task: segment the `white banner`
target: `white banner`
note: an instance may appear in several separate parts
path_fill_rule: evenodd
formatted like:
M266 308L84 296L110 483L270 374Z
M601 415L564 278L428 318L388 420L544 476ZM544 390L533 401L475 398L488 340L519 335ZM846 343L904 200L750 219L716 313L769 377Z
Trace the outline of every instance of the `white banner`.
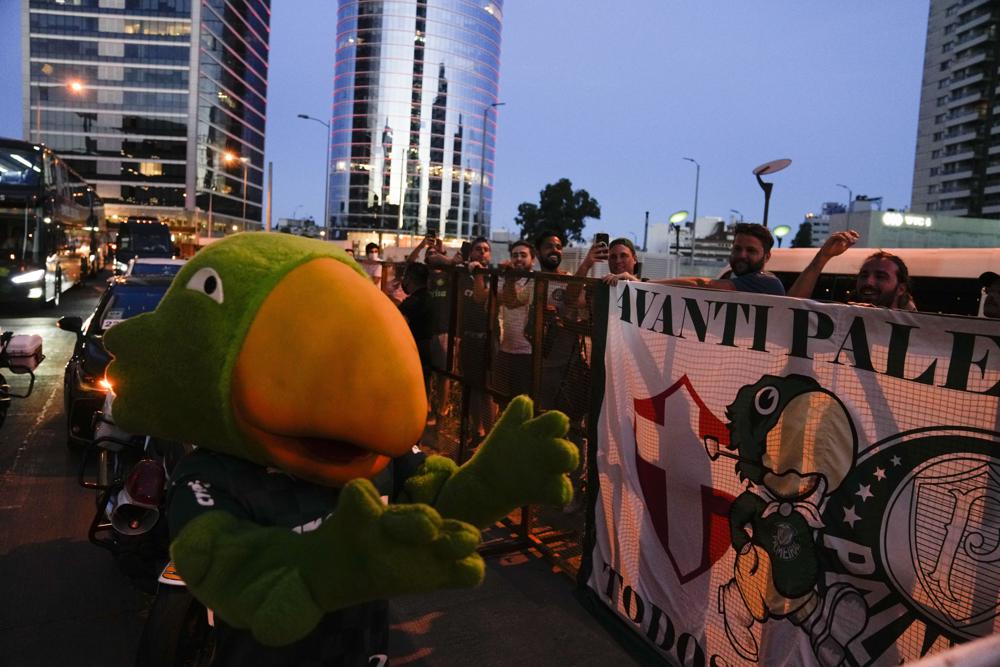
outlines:
M607 339L605 397L599 421L597 526L590 587L672 663L700 665L896 665L1000 629L1000 426L1000 321L901 312L741 293L667 287L631 282L612 287Z

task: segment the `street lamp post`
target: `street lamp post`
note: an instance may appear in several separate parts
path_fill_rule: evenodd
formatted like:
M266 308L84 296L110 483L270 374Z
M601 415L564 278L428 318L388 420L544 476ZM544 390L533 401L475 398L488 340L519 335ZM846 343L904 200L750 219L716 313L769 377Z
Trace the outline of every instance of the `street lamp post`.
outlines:
M487 147L486 130L487 117L490 110L497 108L506 104L505 102L495 102L484 107L483 112L482 137L480 175L479 212L479 235L484 235L485 223L484 217L485 213L485 159ZM470 227L470 239L472 236L472 231ZM461 237L461 232L458 236Z
M784 224L776 226L773 230L773 234L778 242L778 247L781 248L783 239L791 230L790 226Z
M680 258L680 233L681 225L688 216L688 212L685 210L679 210L669 216L669 228L675 232L675 242L674 246L676 255Z
M694 199L694 205L692 221L692 230L690 246L690 254L691 262L693 265L694 259L696 230L698 206L698 199L700 175L700 164L695 159L688 157L683 157L682 159L696 164L696 177Z
M326 128L326 161L325 176L324 199L324 223L323 228L327 229L329 225L329 191L330 169L330 160L331 128L330 124L324 121L306 114L298 114L297 117L301 119L311 120L319 123Z
M247 196L248 166L251 158L238 156L230 152L223 153L223 159L227 164L238 161L241 163L243 170L243 190L242 215L244 232L246 230L246 218Z
M778 172L788 167L791 163L790 159L785 158L770 161L759 166L751 170L764 193L764 209L762 225L766 228L768 225L769 203L773 187L773 182L764 182L761 176Z
M851 188L846 185L840 184L835 184L839 187L846 189L848 192L849 200L848 198L847 215L847 231L851 231L851 217L853 206L853 192Z
M214 180L214 174L213 177L213 181L208 193L209 195L207 226L207 239L213 239L213 208Z

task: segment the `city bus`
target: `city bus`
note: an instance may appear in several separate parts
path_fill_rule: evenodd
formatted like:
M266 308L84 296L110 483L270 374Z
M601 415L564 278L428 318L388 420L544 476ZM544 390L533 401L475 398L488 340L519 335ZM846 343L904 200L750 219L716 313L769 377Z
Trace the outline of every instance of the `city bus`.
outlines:
M58 156L42 144L0 138L0 302L34 302L57 306L62 292L103 268L108 254L108 235L102 202L91 187Z
M1000 274L1000 248L896 248L886 250L900 257L906 263L911 279L913 297L919 311L968 316L981 316L983 312L984 296L978 277L988 270ZM879 249L854 247L829 261L817 283L812 298L819 300L844 302L850 300L854 290L856 277L865 259ZM765 268L781 279L787 290L816 254L817 248L799 248L795 249L774 249Z

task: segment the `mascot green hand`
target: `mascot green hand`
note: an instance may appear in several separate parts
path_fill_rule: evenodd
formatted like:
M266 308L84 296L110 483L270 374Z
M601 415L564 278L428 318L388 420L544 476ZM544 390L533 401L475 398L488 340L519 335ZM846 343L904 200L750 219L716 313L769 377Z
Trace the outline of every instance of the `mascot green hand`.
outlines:
M555 411L533 419L530 399L516 398L475 456L463 466L432 456L410 480L403 495L412 504L383 504L402 481L397 463L415 455L427 408L420 359L404 318L345 253L327 243L279 234L239 234L211 244L184 266L156 311L125 321L106 332L105 343L115 357L107 373L117 392L112 411L123 429L198 445L173 474L168 517L173 538L171 553L190 590L229 627L271 647L303 639L333 612L400 594L478 584L484 573L477 529L519 505L532 502L567 503L573 494L565 473L577 467L576 447L563 440L568 420Z
M578 466L578 452L574 445L563 438L568 431L569 421L563 413L553 410L533 419L533 404L528 396L519 396L513 400L474 456L460 468L444 457L431 457L405 485L409 499L420 502L433 503L442 514L481 527L487 526L517 507L530 504L565 505L573 499L572 485L566 474Z

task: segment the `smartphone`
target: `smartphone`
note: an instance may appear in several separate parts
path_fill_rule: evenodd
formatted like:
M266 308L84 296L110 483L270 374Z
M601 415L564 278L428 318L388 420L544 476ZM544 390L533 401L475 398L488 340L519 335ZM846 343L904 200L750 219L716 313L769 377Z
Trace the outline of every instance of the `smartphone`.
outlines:
M609 243L609 234L601 232L603 233L595 233L595 243L603 243L606 247Z
M428 229L427 232L426 236L429 238L436 238L437 236L437 230L432 229Z
M472 246L470 242L466 241L462 243L460 251L462 256L463 260L468 261Z

